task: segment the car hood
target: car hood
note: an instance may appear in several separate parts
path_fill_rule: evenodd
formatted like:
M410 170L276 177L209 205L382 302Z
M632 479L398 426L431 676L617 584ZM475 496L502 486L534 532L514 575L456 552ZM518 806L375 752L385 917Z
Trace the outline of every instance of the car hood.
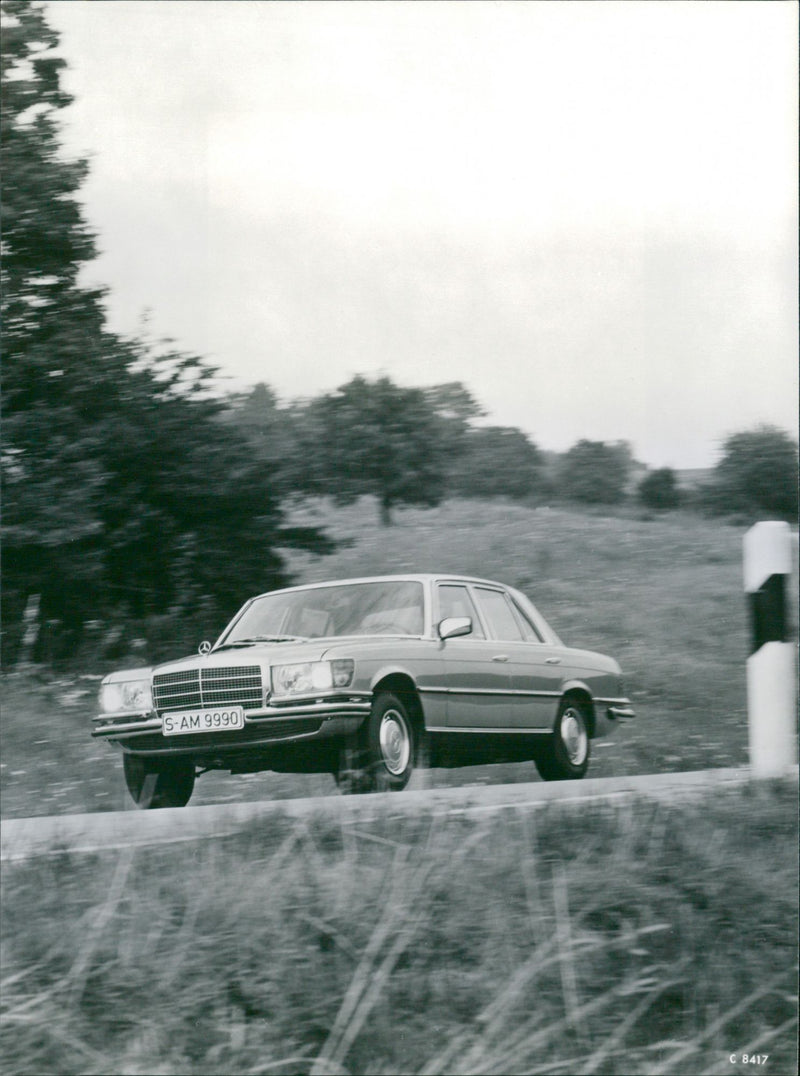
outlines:
M173 661L162 663L152 668L152 672L159 674L197 668L237 668L245 666L287 664L308 662L320 660L330 647L328 642L323 643L319 640L311 640L307 642L262 643L240 648L213 651L206 655L197 654Z
M216 650L206 655L196 654L146 667L115 671L104 677L103 683L118 682L148 678L154 674L163 674L194 669L235 668L257 665L263 666L311 662L341 655L352 656L353 646L358 646L360 651L371 644L384 647L387 640L368 636L355 636L310 640L302 642L260 643L241 648Z

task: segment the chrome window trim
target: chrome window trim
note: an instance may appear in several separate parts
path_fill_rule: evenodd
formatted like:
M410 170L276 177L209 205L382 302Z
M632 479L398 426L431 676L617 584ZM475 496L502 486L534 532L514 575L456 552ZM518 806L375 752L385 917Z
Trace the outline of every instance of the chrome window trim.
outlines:
M564 647L564 642L542 614L532 600L523 592L513 587L507 586L506 590L512 598L526 614L542 637L542 642L546 645Z
M506 639L499 635L493 634L489 637L494 641L516 644L526 642L523 631L514 612L512 603L508 594L504 588L479 584L473 584L472 588L474 592L474 600L477 608L480 610L478 592L483 591L498 594L500 595L509 611L519 633L519 637L515 639Z
M247 600L225 627L212 646L210 653L215 654L226 641L249 608L258 600L281 594L339 587L361 586L382 583L414 583L420 587L422 596L423 627L422 634L389 636L363 634L314 636L313 641L341 640L351 638L413 638L420 639L429 638L426 634L426 618L431 613L427 587L428 577L424 575L396 575L365 577L300 585L293 587L285 587L255 595Z
M454 637L464 642L483 643L489 641L493 641L487 630L488 626L484 621L482 617L473 593L471 583L466 580L452 579L434 579L436 614L436 619L431 628L436 629L443 618L439 594L439 588L445 586L462 588L466 591L474 613L474 619L481 628L484 636L478 637L473 634Z
M535 638L523 638L523 642L529 643L532 645L543 645L545 641L538 627L523 609L510 592L506 592L506 596L518 621L522 621L522 629L524 634L526 625L534 634Z

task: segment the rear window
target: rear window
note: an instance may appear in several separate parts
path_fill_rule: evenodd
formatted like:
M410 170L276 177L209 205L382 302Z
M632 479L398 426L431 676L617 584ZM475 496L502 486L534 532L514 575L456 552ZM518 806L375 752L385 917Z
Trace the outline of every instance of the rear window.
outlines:
M542 635L530 619L527 613L521 607L518 602L511 598L511 602L520 622L525 639L532 642L543 642L544 640Z
M506 597L502 592L480 588L476 588L475 594L481 613L489 626L490 631L493 637L499 640L510 641L523 641L522 630Z

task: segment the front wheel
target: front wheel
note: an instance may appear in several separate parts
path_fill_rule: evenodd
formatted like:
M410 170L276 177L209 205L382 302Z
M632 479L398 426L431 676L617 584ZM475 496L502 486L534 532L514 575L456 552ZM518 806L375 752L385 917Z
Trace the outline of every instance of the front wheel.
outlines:
M182 760L164 759L148 760L135 755L123 754L123 767L127 787L135 803L142 809L153 809L185 806L191 797L195 781L195 767L193 763Z
M369 717L354 738L342 750L335 780L343 792L399 791L406 787L411 777L417 757L417 735L407 704L393 693L386 692L375 696Z
M554 726L547 743L540 751L535 760L537 770L544 781L581 779L587 771L590 757L589 719L585 704L569 698L562 700Z

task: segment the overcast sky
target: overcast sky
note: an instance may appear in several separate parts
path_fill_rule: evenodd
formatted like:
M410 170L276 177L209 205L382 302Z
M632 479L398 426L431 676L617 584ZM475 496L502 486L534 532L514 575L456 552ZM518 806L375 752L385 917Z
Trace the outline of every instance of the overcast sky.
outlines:
M91 174L82 194L102 252L88 276L110 286L109 321L114 329L134 333L149 309L152 331L216 362L237 387L265 380L282 398L317 394L364 372L414 386L461 379L498 423L521 426L542 448L563 450L580 438L632 441L637 456L654 466L709 466L725 434L767 421L797 433L797 4L793 2L443 2L233 2L63 0L47 5L69 66L64 85L77 99L66 115L69 150L90 156Z

